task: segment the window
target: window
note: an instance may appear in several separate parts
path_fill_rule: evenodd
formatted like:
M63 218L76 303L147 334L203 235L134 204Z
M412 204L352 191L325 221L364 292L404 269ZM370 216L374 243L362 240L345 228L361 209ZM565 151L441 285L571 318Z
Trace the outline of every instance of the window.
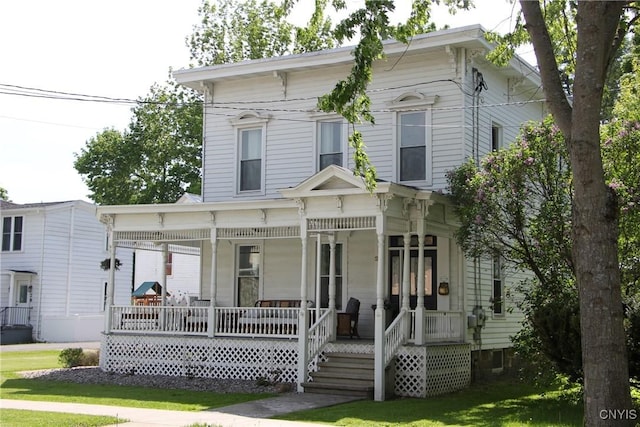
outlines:
M250 191L261 190L262 186L262 128L256 129L246 129L240 130L240 175L239 191Z
M17 216L15 217L6 217L3 219L2 240L2 251L22 251L23 220L23 216Z
M501 257L497 255L493 257L493 270L492 274L493 278L493 286L492 301L493 313L497 315L504 315L503 287L502 272L502 266Z
M492 355L492 372L494 373L498 373L503 371L504 367L504 354L502 349L497 349L499 350L493 350Z
M238 306L244 307L253 306L259 298L260 272L261 254L261 248L257 245L239 245L237 255L237 296Z
M501 127L494 123L492 124L491 135L491 149L492 151L496 151L500 149L502 145L502 131Z
M330 267L330 244L321 244L320 287L320 307L327 308L329 301L329 289ZM343 280L342 263L342 244L336 242L335 249L335 299L336 309L342 309L342 284Z
M20 304L24 304L28 303L29 286L25 284L21 284L20 286L19 284L18 303Z
M333 121L323 121L318 123L318 151L319 155L318 162L318 170L321 170L332 164L340 166L343 166L343 123L339 120L335 120Z
M400 164L400 181L420 181L426 179L426 139L425 116L425 112L412 112L408 113L400 113L399 118Z

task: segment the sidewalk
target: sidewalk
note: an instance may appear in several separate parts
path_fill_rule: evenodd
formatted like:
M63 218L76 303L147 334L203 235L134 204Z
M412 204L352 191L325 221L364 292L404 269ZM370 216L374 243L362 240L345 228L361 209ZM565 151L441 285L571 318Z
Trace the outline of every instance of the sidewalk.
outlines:
M308 409L330 406L353 401L359 399L348 396L338 396L315 394L292 393L287 395L270 398L198 412L175 411L112 406L69 403L30 401L0 399L0 409L20 409L34 411L46 411L79 414L100 415L112 416L128 420L128 422L117 425L121 427L186 427L197 423L215 426L235 427L259 426L263 427L292 426L319 426L324 424L265 419L271 416Z

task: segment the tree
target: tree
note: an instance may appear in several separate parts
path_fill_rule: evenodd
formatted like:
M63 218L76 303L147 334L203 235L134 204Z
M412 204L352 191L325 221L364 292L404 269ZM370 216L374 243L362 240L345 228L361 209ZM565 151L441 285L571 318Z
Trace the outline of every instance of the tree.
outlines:
M194 26L192 35L187 39L187 44L190 49L191 59L198 66L205 66L236 62L248 59L259 59L318 50L335 47L335 42L332 35L331 21L323 15L328 0L316 0L314 12L308 25L304 27L297 27L285 20L293 5L292 1L275 2L268 0L222 0L211 3L207 0L204 0L198 11L201 18L201 24Z
M0 200L9 201L8 194L7 190L5 188L1 187L0 188Z
M200 183L202 123L202 111L200 98L195 92L178 86L170 81L164 86L154 84L146 97L138 100L138 105L132 109L133 114L128 131L122 132L112 129L106 129L90 139L75 157L74 167L82 176L91 193L89 197L98 204L174 203L185 191L200 193Z
M625 36L637 19L636 1L588 1L568 2L560 0L544 1L545 9L538 1L520 0L524 22L519 19L515 29L505 40L517 45L528 40L533 44L548 105L555 122L565 137L572 170L574 190L572 217L572 248L579 293L585 399L585 425L602 425L610 422L600 418L600 410L612 408L631 409L620 283L620 272L617 255L618 218L617 199L614 191L606 185L599 142L600 116L605 81L613 59ZM373 123L365 90L371 78L372 63L382 55L381 40L390 35L404 41L428 18L429 1L414 2L412 15L406 26L391 28L387 15L395 8L392 0L366 0L364 9L354 12L337 28L341 34L349 36L359 33L359 40L354 50L354 66L349 76L336 84L331 93L321 99L320 106L324 111L336 111L353 123L363 118ZM356 171L374 185L375 172L367 162L361 137L354 133L352 144L356 147ZM552 9L575 14L576 27L555 33L558 15L549 13ZM464 0L446 0L453 7L469 7L469 2ZM575 69L570 69L571 61L562 62L562 57L575 59ZM571 87L572 103L568 99L566 90ZM558 51L557 46L576 47ZM563 80L563 76L571 76L571 81ZM552 37L560 34L565 38Z

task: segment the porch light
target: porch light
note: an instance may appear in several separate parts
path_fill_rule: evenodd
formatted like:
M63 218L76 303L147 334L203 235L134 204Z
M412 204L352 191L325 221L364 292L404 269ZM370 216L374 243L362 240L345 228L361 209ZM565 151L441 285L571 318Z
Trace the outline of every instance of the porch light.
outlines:
M446 281L442 281L439 283L438 290L438 294L441 295L448 295L449 293L449 283Z

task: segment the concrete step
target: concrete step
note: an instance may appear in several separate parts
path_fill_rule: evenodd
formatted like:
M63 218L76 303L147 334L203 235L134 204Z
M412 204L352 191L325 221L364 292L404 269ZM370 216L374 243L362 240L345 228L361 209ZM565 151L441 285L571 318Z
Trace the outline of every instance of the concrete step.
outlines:
M357 397L361 397L369 399L373 398L374 387L372 386L353 385L349 384L331 383L317 382L307 382L302 384L306 393L334 394L335 395L347 395Z
M373 371L341 371L321 370L309 374L314 378L331 378L351 380L369 380L373 381L374 376Z

